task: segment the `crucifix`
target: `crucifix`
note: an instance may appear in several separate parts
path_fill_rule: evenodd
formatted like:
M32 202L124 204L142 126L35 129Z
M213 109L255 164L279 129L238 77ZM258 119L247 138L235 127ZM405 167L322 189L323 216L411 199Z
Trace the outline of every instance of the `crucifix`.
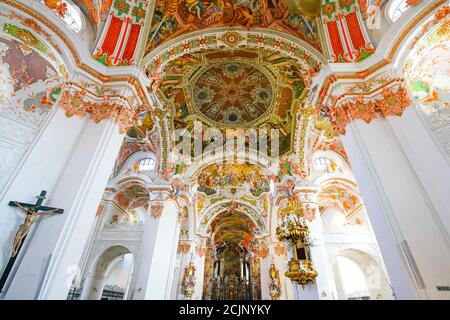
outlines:
M21 202L13 201L9 201L9 206L17 207L25 212L26 216L24 222L20 225L19 229L16 234L13 242L12 253L8 263L6 267L0 280L0 291L1 293L10 273L20 250L21 249L25 239L29 232L36 217L40 216L44 216L56 214L61 214L65 211L62 209L54 208L50 207L42 206L47 191L41 191L40 195L36 197L37 199L36 204L30 204Z

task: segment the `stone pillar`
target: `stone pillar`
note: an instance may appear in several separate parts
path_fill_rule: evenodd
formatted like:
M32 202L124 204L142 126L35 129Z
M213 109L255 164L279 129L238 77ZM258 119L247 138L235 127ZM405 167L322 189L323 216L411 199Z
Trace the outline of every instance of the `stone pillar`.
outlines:
M179 233L178 214L177 206L173 200L167 200L168 190L159 192L152 191L142 242L143 244L140 249L136 263L138 264L136 280L131 289L132 290L131 299L137 300L166 299L170 298L171 282L175 264L174 257L176 253Z
M103 194L102 200L96 210L95 217L89 238L82 257L83 260L80 263L81 270L83 270L84 276L90 270L86 270L91 266L86 263L92 263L92 261L89 261L92 249L105 226L105 224L110 221L112 216L116 213L118 209L111 203L117 191L113 188L106 188Z
M198 243L195 251L194 258L194 262L196 269L196 279L195 290L194 294L192 298L194 300L202 300L203 294L204 275L205 269L205 262L207 251L206 247L204 244Z
M66 299L73 277L70 271L77 267L95 218L95 213L117 156L123 137L119 132L117 125L110 120L105 120L98 124L87 118L66 118L64 110L58 109L43 130L39 139L27 156L22 166L5 195L0 201L1 212L17 217L17 228L24 217L18 210L7 205L10 200L33 202L41 190L48 190L48 198L43 205L64 208L64 214L45 218L36 221L16 263L14 278L10 277L5 299ZM1 238L7 243L11 243L17 229L7 231L8 238Z
M195 243L191 240L180 240L178 244L178 260L177 271L174 275L173 284L173 293L172 297L177 300L181 300L186 298L181 291L181 285L184 274L184 271L190 262L193 256L193 251L195 248Z
M335 299L337 296L334 277L328 251L324 241L322 220L321 219L317 198L320 188L311 186L307 186L309 187L296 189L299 193L298 195L303 205L304 214L307 221L310 233L310 237L312 241L312 245L310 246L311 258L314 267L318 273L316 280L318 299L329 300Z
M400 299L450 299L450 292L438 291L436 286L448 286L450 263L450 248L448 238L448 205L449 167L443 163L437 147L411 110L406 110L403 118L376 118L368 125L359 120L353 121L348 125L343 141L364 200L374 233L376 237L392 283L395 296ZM444 205L442 192L434 192L440 188L446 192L447 201Z
M111 219L112 215L116 212L117 208L110 202L113 199L116 189L106 188L99 206L96 211L96 215L90 237L84 250L83 257L84 261L80 261L80 265L82 266L83 274L85 278L80 297L80 300L100 300L102 295L103 288L108 275L105 273L98 273L96 267L97 263L96 256L92 257L92 250L106 223Z
M336 286L336 291L337 295L336 299L339 300L346 300L347 298L345 291L344 285L342 279L340 267L338 263L336 262L333 269L334 273L335 280Z
M294 290L293 285L290 279L285 276L288 266L288 250L286 244L276 240L268 244L269 252L269 256L265 259L260 260L261 293L262 299L271 300L272 298L269 291L269 285L271 281L269 273L270 271L270 266L273 262L276 268L279 272L280 282L280 295L278 300L289 300L294 299Z
M295 300L295 285L290 279L285 276L285 273L288 269L288 260L291 258L292 254L288 244L279 241L276 236L276 229L278 225L278 213L279 207L276 201L273 201L272 213L271 216L270 231L272 239L272 243L269 244L270 252L277 269L279 270L281 281L281 293L280 300ZM262 286L261 290L263 299L267 296L267 299L270 299L268 288L270 260L268 260L264 269L261 269L261 276Z
M431 128L424 116L423 112L417 105L406 109L401 117L390 117L386 118L387 125L391 130L401 147L401 150L407 158L411 171L417 176L418 184L422 186L423 195L430 203L431 208L430 211L440 228L442 233L447 235L447 242L450 243L450 203L449 199L450 189L450 161L435 133L431 131Z
M263 247L263 249L259 248L259 265L260 279L261 295L261 299L264 300L271 300L271 298L269 292L269 268L271 261L270 251L269 246L263 242L260 242L259 246L268 246L267 247L267 249ZM264 252L264 250L267 250L267 252Z
M80 300L101 300L102 294L104 288L105 282L107 279L107 274L89 273L86 279L82 292L80 296Z

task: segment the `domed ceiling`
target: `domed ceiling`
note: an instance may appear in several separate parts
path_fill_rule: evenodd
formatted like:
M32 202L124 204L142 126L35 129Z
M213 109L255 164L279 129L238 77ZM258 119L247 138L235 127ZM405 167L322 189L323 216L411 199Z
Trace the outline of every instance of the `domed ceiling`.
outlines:
M193 98L193 106L203 115L213 122L216 126L248 124L255 121L264 114L272 107L274 100L274 94L271 82L263 69L259 69L247 63L230 60L221 62L205 68L200 71L198 78L194 79L191 89L191 95Z
M212 127L220 129L233 128L244 128L277 129L280 134L280 155L285 154L291 150L295 125L295 108L299 106L305 97L307 92L303 78L304 71L294 59L280 54L263 50L241 50L212 50L185 55L169 63L165 69L164 76L161 80L157 94L165 106L172 108L173 129L187 128L189 130L193 129L194 121L200 121L207 127Z

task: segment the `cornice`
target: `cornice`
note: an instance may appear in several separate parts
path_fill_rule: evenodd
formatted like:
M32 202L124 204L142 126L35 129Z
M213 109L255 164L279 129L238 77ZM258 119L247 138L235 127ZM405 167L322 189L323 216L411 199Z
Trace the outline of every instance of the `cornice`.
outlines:
M133 88L142 102L144 108L149 109L151 105L149 95L145 87L146 78L143 74L140 66L114 67L106 67L95 61L91 58L91 54L82 41L80 37L67 27L61 19L56 19L47 12L46 8L34 1L26 0L18 0L14 1L10 0L0 0L0 4L2 3L38 21L54 35L59 45L63 45L59 48L63 53L63 59L68 67L69 71L82 74L103 85L118 84L122 85L125 84Z
M357 63L329 63L320 76L323 78L322 85L319 89L313 101L315 105L321 105L334 85L341 82L355 82L362 81L375 76L387 69L393 69L399 62L398 58L401 52L402 44L411 39L410 35L417 31L422 22L430 18L436 11L440 7L449 2L446 0L435 0L434 2L424 1L419 5L410 9L401 19L389 27L383 39L377 47L376 51L372 56L361 62Z

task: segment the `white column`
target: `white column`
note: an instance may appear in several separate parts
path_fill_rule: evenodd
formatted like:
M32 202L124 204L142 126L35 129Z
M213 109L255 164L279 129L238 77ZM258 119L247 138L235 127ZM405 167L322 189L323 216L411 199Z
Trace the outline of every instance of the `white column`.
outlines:
M390 117L386 119L387 123L401 146L401 150L405 155L413 174L417 175L418 187L422 189L422 193L425 199L430 202L430 211L442 231L447 237L447 243L450 243L450 203L449 199L450 191L450 164L449 159L442 146L426 121L419 107L411 107L406 109L401 118L397 117Z
M80 296L80 300L101 300L102 295L105 283L107 279L107 274L100 274L93 272L95 273L89 273L86 279L85 284L85 285Z
M312 283L305 284L303 288L301 285L297 284L291 282L294 294L293 300L320 300L319 293L317 284L317 280L316 279L316 283L312 284ZM289 248L288 251L288 258L290 259L294 257L293 252L293 248ZM315 266L313 258L313 265L317 272L317 268Z
M337 295L336 300L346 300L347 298L341 274L340 266L339 263L335 263L334 268L334 274L335 278L336 288Z
M303 205L304 211L310 210L316 212L313 220L308 222L310 237L313 243L309 246L310 254L310 260L312 261L312 265L318 274L314 284L308 283L303 288L299 285L294 285L297 300L316 300L320 299L329 300L337 296L335 282L331 264L328 257L328 254L323 235L323 227L317 201L318 188L311 186L305 187L298 187L298 196Z
M143 244L138 255L139 261L137 261L138 265L136 282L131 290L133 291L131 298L135 300L140 300L165 299L170 291L171 284L168 280L173 271L174 264L172 259L173 255L177 248L174 238L179 236L178 215L177 205L172 200L166 200L161 216L157 218L152 217L149 212L146 218L144 233L142 240ZM151 205L148 209L151 210Z
M279 271L281 283L281 293L280 300L295 300L295 286L290 279L285 276L285 273L288 269L288 261L292 255L292 250L287 243L280 243L276 237L276 229L278 225L278 212L279 208L274 201L274 205L272 209L273 214L271 216L271 227L272 243L270 244L270 248L276 267ZM268 292L268 280L263 281L263 277L265 279L269 279L269 275L268 271L270 266L270 261L267 261L268 265L264 268L264 272L261 268L261 294L268 297L267 299L270 299L270 296ZM276 255L275 248L279 243L284 245L285 249L285 255ZM267 287L267 289L263 289L263 287Z
M35 224L34 234L30 233L29 245L22 248L21 256L16 263L16 273L9 286L4 299L66 299L73 276L68 272L78 265L84 247L95 218L95 213L106 185L123 138L119 133L117 125L110 121L103 121L97 124L87 118L66 118L64 110L58 109L42 133L39 140L29 153L21 169L0 203L3 212L18 217L19 221L23 221L23 215L13 208L6 205L11 200L31 202L41 190L48 190L48 199L43 204L65 209L64 214L45 218ZM10 242L15 231L11 232Z
M317 288L319 296L319 299L328 300L332 300L337 297L337 293L334 276L333 272L323 235L323 227L319 209L317 203L310 203L310 209L315 209L316 214L314 219L309 224L310 235L313 241L312 247L310 245L311 258L314 267L318 273L316 280Z
M181 285L184 274L184 271L187 266L191 260L191 258L193 250L193 246L195 246L195 243L191 240L183 240L183 244L185 245L189 242L189 250L186 252L181 252L177 255L179 255L179 262L177 270L178 271L175 275L174 273L173 288L174 294L172 295L174 299L181 300L185 298L182 294L181 291Z
M421 128L411 122L397 126L403 119L389 120L379 117L368 125L359 120L352 122L347 127L347 132L343 139L344 146L348 154L353 171L357 179L367 210L369 217L388 271L395 295L400 299L413 299L417 298L446 299L450 298L450 292L437 291L436 286L448 286L450 265L450 248L448 242L448 235L439 213L442 207L438 202L439 194L435 198L431 198L426 190L431 181L424 185L415 168L423 168L428 160L431 167L441 163L436 154L437 150L416 135ZM448 167L443 166L439 169L429 169L423 172L431 174L435 170L441 170L444 176ZM409 130L414 140L408 142L405 130ZM412 116L407 109L406 118ZM417 157L412 159L414 149ZM396 131L402 138L396 137ZM423 151L422 157L420 151L421 147ZM396 124L395 130L392 124ZM437 162L433 163L434 158Z
M264 300L271 300L270 294L269 291L269 269L271 261L271 258L269 254L268 256L263 259L262 257L259 258L260 274L261 299Z
M194 261L196 269L196 278L195 289L194 294L192 298L194 300L202 300L203 294L204 275L205 269L205 254L199 255L196 253L194 256Z
M97 240L101 235L103 229L106 223L110 220L112 215L116 212L117 208L109 201L113 199L115 192L111 190L106 189L104 193L101 201L96 211L94 220L92 228L85 247L83 251L82 258L79 263L81 274L81 280L86 278L82 290L83 290L81 296L84 296L83 292L87 289L88 282L86 277L89 277L90 268L94 262L95 257L92 256L92 251L95 246Z

